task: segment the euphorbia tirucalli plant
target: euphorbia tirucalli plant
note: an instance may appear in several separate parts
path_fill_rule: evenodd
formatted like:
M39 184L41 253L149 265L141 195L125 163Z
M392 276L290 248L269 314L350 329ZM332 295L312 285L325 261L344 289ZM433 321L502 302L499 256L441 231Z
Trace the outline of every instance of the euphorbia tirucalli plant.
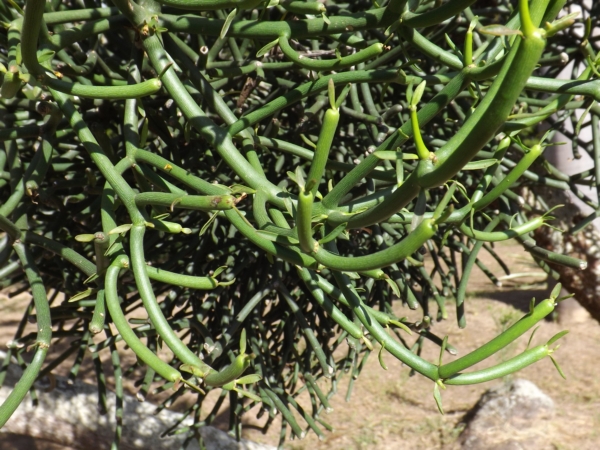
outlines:
M112 8L94 0L79 2L31 0L2 4L2 108L6 122L0 159L2 204L0 210L2 281L30 283L38 334L26 334L20 326L6 358L34 355L11 395L0 408L0 426L8 420L35 381L74 354L70 377L76 377L83 359L91 354L97 374L101 410L106 408L101 358L110 349L118 398L123 397L121 361L115 343L123 339L145 370L138 397L143 399L154 384L173 391L163 407L190 390L199 400L185 412L197 425L186 430L193 439L198 426L210 423L228 398L231 430L239 439L243 414L259 403L268 427L277 413L283 415L281 440L331 428L320 417L343 374L351 374L348 396L369 354L377 347L382 368L388 353L431 381L436 402L442 412L441 387L486 382L515 372L552 354L558 336L486 370L474 367L538 325L559 302L560 286L503 333L471 353L455 358L457 349L435 332L435 320L447 319L446 300L454 296L459 327L467 326L465 295L472 266L477 265L494 281L498 280L477 257L482 248L497 257L490 243L517 238L551 276L553 263L583 269L586 262L532 245L529 234L552 220L551 212L525 205L513 189L524 180L561 188L565 175L551 167L543 177L534 168L554 134L582 106L597 120L598 72L592 33L594 18L586 15L584 39L569 33L577 15L559 15L567 0L410 2L391 0L387 3L238 0L114 0ZM575 82L554 79L564 55L585 65ZM44 365L49 346L63 337L73 340L68 350ZM423 314L417 322L395 316L395 301ZM419 356L425 341L441 348L439 361L431 362ZM209 390L221 392L212 410L203 411L202 404ZM49 287L68 294L64 303L47 294ZM297 397L309 395L313 410L304 410ZM535 127L548 119L553 126L542 136ZM432 256L433 272L423 266L425 251ZM161 345L169 348L169 360L156 355ZM577 185L564 183L577 194Z

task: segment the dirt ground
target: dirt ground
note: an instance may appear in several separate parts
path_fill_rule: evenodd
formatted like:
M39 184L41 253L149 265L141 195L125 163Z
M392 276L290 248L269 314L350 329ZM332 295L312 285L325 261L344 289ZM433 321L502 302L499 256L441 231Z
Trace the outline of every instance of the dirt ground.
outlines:
M388 449L459 449L458 438L464 426L463 418L486 390L507 380L500 380L473 386L450 386L442 393L445 415L439 414L432 396L433 383L419 376L409 377L409 369L388 355L384 358L389 370L383 370L374 352L359 379L355 382L350 402L345 401L348 375L339 384L338 393L332 400L333 412L321 417L335 429L321 441L311 432L302 440L289 441L284 448L289 450ZM567 380L560 378L549 357L513 376L530 380L554 400L556 407L555 417L546 435L546 448L560 450L590 450L600 448L600 380L596 374L600 352L600 326L572 300L567 300L554 321L544 321L533 339L534 345L543 343L560 331L568 328L569 334L560 341L561 346L554 355L565 373ZM520 318L525 312L532 297L540 300L546 297L549 290L542 272L518 245L507 244L498 247L513 273L523 275L503 281L503 287L495 287L482 272L474 271L466 304L467 314L467 328L457 328L452 300L448 301L448 320L433 324L433 332L440 336L448 335L450 343L459 349L461 355L485 343ZM20 315L16 302L0 301L0 346L8 341ZM34 449L53 450L61 447L0 433L0 450ZM261 423L248 416L245 437L263 443L276 445L279 432L277 422L265 436L259 430ZM528 334L483 363L481 367L497 364L526 349ZM437 361L440 349L429 343L421 355L430 361ZM490 258L485 261L498 276L503 274ZM400 317L408 314L400 308L397 313ZM454 358L446 353L444 361Z

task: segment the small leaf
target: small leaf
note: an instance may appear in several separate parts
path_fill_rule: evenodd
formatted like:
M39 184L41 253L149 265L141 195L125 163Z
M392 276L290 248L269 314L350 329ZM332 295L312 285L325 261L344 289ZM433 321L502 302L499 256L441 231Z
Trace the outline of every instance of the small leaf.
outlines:
M38 53L38 62L41 63L45 62L53 58L55 54L55 52L51 50L47 49L44 50Z
M396 296L400 298L401 297L401 293L397 283L390 278L386 278L385 280L388 284Z
M252 384L262 380L262 377L257 374L250 374L245 376L244 376L236 380L236 383L241 385Z
M527 344L526 349L528 349L531 343L533 338L539 327L538 325L533 331L529 339Z
M234 8L229 14L226 18L220 33L220 39L224 39L226 36L231 24L235 18L235 17L237 13L237 8Z
M440 414L444 415L442 400L438 384L434 384L434 389L433 396Z
M90 296L94 291L94 289L90 288L87 289L69 298L68 302L73 302L81 300L86 298Z
M457 51L457 47L456 46L447 33L444 34L446 42L450 49L454 51L455 52Z
M355 272L343 272L351 279L352 279L356 280L361 278L360 275ZM357 288L357 291L361 289L363 288Z
M226 281L218 281L218 286L222 286L224 287L232 285L236 282L236 279L234 277L232 280Z
M326 25L330 25L330 20L327 15L326 15L324 11L322 14L322 18L324 22Z
M311 216L311 222L320 222L325 220L329 217L328 216L327 214L317 214ZM318 224L314 226L316 227L317 225L322 226L322 224Z
M340 61L342 60L342 56L339 50L340 49L336 47L335 49L335 53L336 59L338 59ZM330 80L332 80L331 78Z
M74 239L79 242L85 243L93 241L95 239L95 235L93 234L81 234L76 236L75 235Z
M321 244L324 244L329 242L335 239L346 230L347 223L342 223L324 237L318 241L320 245Z
M202 395L206 395L206 392L198 386L197 385L186 380L182 378L181 380L184 384L197 392L201 393Z
M140 133L140 141L139 146L140 148L144 148L146 144L148 135L149 127L149 120L146 116L143 121L141 129L139 133Z
M297 178L295 173L291 171L288 171L286 172L288 176L294 183L298 184Z
M412 106L416 106L420 101L424 92L426 85L426 81L422 81L417 87L414 91L410 104Z
M234 390L243 396L244 396L258 403L262 402L262 398L252 393L242 389L236 388L232 389Z
M109 235L125 233L129 231L131 229L132 225L133 224L123 224L113 229L108 233Z
M551 23L546 23L544 28L546 29L547 35L549 38L558 32L572 25L579 14L579 12L577 11L567 15L556 20ZM587 40L586 36L583 40Z
M381 366L384 370L388 370L388 368L383 359L383 351L385 348L385 341L383 341L379 351L378 356L379 362Z
M227 267L229 266L225 265L217 268L214 272L212 276L212 278L217 278L223 271L227 269Z
M550 358L552 362L562 378L565 379L566 379L566 377L564 373L558 363L555 359L554 357L550 356Z
M201 369L195 366L188 364L184 364L179 367L181 371L193 374L195 376L200 378L204 378L204 377L209 374L205 372Z
M373 345L369 339L365 336L363 336L362 339L362 341L365 346L369 351L373 351L374 349ZM356 342L361 342L359 341L358 341Z
M442 366L443 364L443 355L447 345L448 340L448 336L446 335L443 340L442 343L440 351L439 364L437 365Z
M400 321L393 320L389 320L389 323L394 325L408 333L410 335L412 335L412 332L409 327Z
M406 99L409 104L410 105L414 104L412 103L414 87L414 77L411 77L410 81L406 89Z
M299 166L298 165L295 171L295 178L297 183L300 188L300 189L304 190L306 182L305 181L304 175L301 167Z
M123 241L123 237L119 234L116 239L111 243L107 249L104 254L104 256L109 256L118 248L119 244Z
M304 143L309 146L315 149L316 149L316 144L309 139L305 134L301 133L300 136Z
M99 277L100 276L96 273L94 273L84 280L83 284L88 284L93 281L97 280Z
M244 355L246 351L246 331L244 327L241 331L240 338L240 354Z
M479 170L484 169L498 163L498 159L483 159L485 160L473 161L468 163L461 169L464 170Z
M561 283L557 283L553 289L550 295L550 298L553 299L557 299L559 296L562 289L562 285Z
M279 39L273 40L275 41L270 42L264 46L257 52L256 57L259 58L266 54L268 52L278 44Z
M251 195L256 193L256 190L244 185L239 184L235 184L229 187L230 191L231 190L230 194L234 195L239 194L247 194Z
M393 161L397 160L398 156L398 152L393 150L378 150L373 153L374 156L381 160L388 160Z
M162 220L167 218L171 215L169 213L165 213L158 215L152 218L154 219L157 220Z
M567 330L563 330L552 337L547 343L548 346L552 345L555 342L567 334L568 334L569 331Z
M368 205L363 207L358 208L354 211L348 212L341 212L342 215L347 216L351 216L359 214L369 209ZM329 216L325 216L326 219Z
M200 236L204 235L208 229L215 220L217 216L216 212L215 214L211 215L210 217L205 224L204 224L199 233Z
M480 33L485 34L496 36L505 36L518 35L523 36L523 34L520 30L516 29L509 28L503 25L498 24L495 24L482 27L478 30Z

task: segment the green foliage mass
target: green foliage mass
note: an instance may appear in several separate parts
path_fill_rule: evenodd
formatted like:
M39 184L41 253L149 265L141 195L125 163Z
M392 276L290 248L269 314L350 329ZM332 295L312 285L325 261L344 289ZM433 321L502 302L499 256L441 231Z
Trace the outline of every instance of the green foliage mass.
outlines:
M273 0L114 0L111 8L97 0L13 0L0 3L1 120L0 184L0 283L21 285L32 291L33 303L24 316L34 314L38 332L25 335L21 326L10 346L4 370L13 356L29 362L20 383L0 409L0 426L5 423L35 381L67 358L74 359L70 377L76 378L83 358L92 356L97 373L100 409L106 409L101 359L112 358L117 395L123 396L122 378L134 372L121 364L115 343L123 338L146 373L139 381L141 398L154 388L171 392L162 408L189 390L199 398L185 414L195 418L195 426L166 432L187 432L195 440L197 427L211 423L226 399L230 408L230 432L240 438L243 415L258 403L267 428L278 412L283 416L281 441L330 428L321 417L342 376L351 377L348 396L368 357L378 347L381 366L392 356L431 381L435 400L442 411L440 387L484 382L509 374L551 354L556 337L488 370L470 369L530 330L556 307L559 289L489 343L459 359L451 342L435 333L435 322L447 318L447 307L456 305L459 327L467 326L465 297L471 270L477 264L493 282L499 281L477 256L482 249L497 257L490 242L517 238L551 276L551 263L582 269L586 262L536 246L530 234L553 219L542 198L524 206L517 189L539 185L571 191L597 209L570 178L544 161L543 151L558 130L569 138L577 158L580 147L599 157L597 38L592 38L600 13L580 7L581 15L564 15L581 2L562 0L451 0L327 1ZM45 362L47 350L60 338L72 342L63 354ZM420 357L424 345L440 346L439 362ZM400 304L419 313L417 322L396 316ZM580 142L578 132L592 122L594 142ZM220 393L214 408L204 408L203 400L210 389ZM313 407L304 410L296 400L307 392ZM568 60L573 62L566 81L556 78ZM160 348L169 348L169 358L156 356Z

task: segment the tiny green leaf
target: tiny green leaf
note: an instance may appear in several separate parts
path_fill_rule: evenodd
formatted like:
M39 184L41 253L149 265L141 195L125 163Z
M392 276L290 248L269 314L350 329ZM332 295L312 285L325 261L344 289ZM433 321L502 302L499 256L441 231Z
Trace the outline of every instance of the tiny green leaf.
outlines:
M47 49L44 50L38 53L38 62L42 63L47 61L53 58L55 54L55 52L51 50Z
M98 279L99 277L100 276L96 273L94 273L84 280L83 284L88 284Z
M244 327L241 331L240 336L240 354L245 354L246 350L246 331Z
M493 24L495 25L490 25L482 27L478 30L480 33L485 34L496 36L507 36L518 35L523 36L523 34L520 30L516 29L509 28L503 25L497 24Z
M416 106L420 101L424 92L426 85L426 81L422 81L417 87L414 91L410 104L412 106Z
M335 239L341 234L345 231L347 224L346 222L339 225L333 230L321 239L319 240L319 244L324 244L329 242Z
M216 269L215 270L212 276L212 278L217 278L223 271L227 269L228 266L224 265L222 266L221 266Z
M295 180L298 185L300 189L304 190L305 186L305 180L303 172L301 167L299 166L298 166L295 171Z
M237 8L234 8L228 15L224 23L220 33L220 39L224 39L226 36L231 24L233 21L237 13Z
M483 159L485 160L473 161L468 163L461 169L464 170L479 170L484 169L498 163L498 159Z
M552 337L547 343L548 347L564 336L570 332L567 330L563 330Z
M557 299L559 296L562 289L562 285L561 283L557 283L553 289L550 295L550 298L553 299Z
M278 44L279 40L280 39L276 39L276 40L270 42L264 46L257 52L256 57L259 58L263 56L267 53Z
M129 231L131 229L132 225L133 224L125 224L118 226L110 231L109 230L109 235L125 233Z
M258 403L262 402L262 398L258 396L257 395L245 390L237 388L232 389L237 392L241 395L251 399L252 400Z
M386 278L385 280L388 284L396 296L400 298L401 297L401 293L397 283L390 278Z
M249 194L247 195L255 194L256 190L244 185L239 184L235 184L229 187L229 188L231 192L229 193L233 195L240 194Z
M442 400L438 384L436 383L435 382L434 387L433 396L440 414L444 415Z
M81 300L86 298L90 296L94 291L94 289L90 288L86 289L86 290L76 294L69 298L68 302L73 302Z
M455 52L457 51L457 47L456 46L447 33L445 33L444 38L445 36L445 40L450 49L454 51Z
M408 326L400 321L394 320L389 320L389 323L394 325L408 333L410 335L412 335L412 332Z
M550 358L552 362L562 378L565 379L566 379L566 377L564 373L558 363L553 356L550 355Z
M381 366L384 370L388 370L388 368L383 359L383 352L385 348L385 341L383 341L379 351L378 356L379 362Z
M440 351L439 364L437 365L442 366L443 364L443 355L447 346L448 340L448 336L445 336L442 342L442 343Z
M250 374L245 376L244 376L236 380L236 383L241 385L252 384L262 380L262 377L256 374Z
M205 372L201 369L195 366L188 364L184 364L179 367L181 371L193 374L195 376L201 378L203 378L208 374Z
M202 227L199 233L200 236L204 235L208 229L215 220L217 216L216 212L215 214L211 215L209 219L207 221Z
M84 243L90 242L94 240L95 239L95 235L93 234L81 234L74 237L76 241Z

